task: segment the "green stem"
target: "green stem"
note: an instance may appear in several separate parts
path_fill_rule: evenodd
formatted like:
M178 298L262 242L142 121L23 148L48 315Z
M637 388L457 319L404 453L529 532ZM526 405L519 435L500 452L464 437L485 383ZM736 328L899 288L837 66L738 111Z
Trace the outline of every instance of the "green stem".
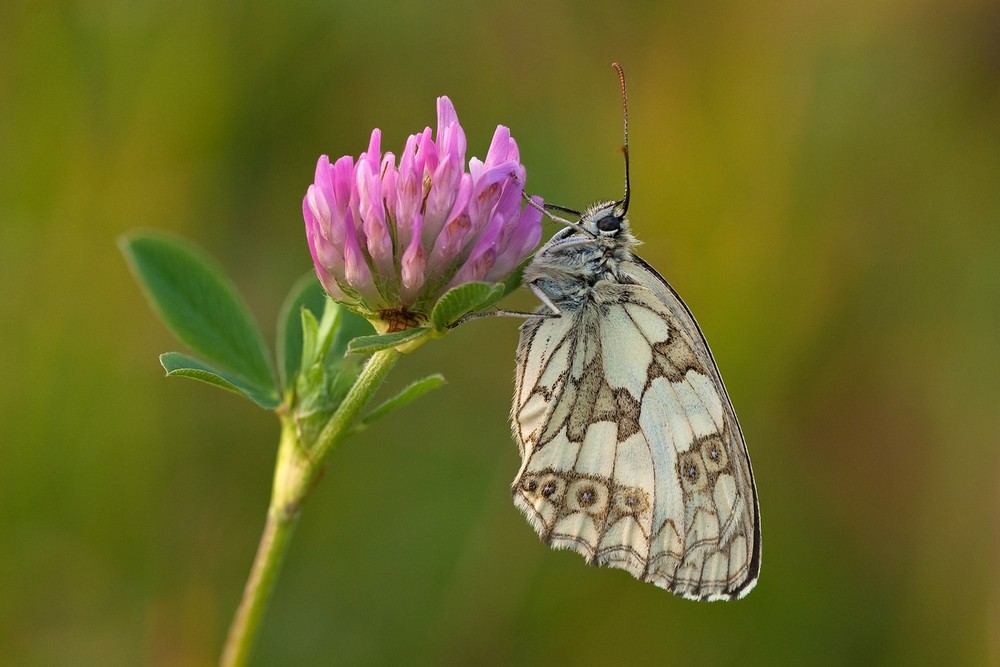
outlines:
M252 568L244 590L243 597L231 625L220 664L226 667L234 667L246 665L258 634L266 607L273 591L283 558L295 528L297 516L283 517L278 513L269 511Z
M313 451L316 462L321 462L342 438L355 424L361 412L382 383L385 377L398 360L400 353L397 349L392 348L374 353L344 400L318 437Z
M250 574L238 609L231 625L220 663L224 667L242 667L247 664L262 622L263 616L272 593L304 500L323 468L323 461L332 448L350 432L361 413L401 354L393 348L373 354L343 401L320 434L315 443L299 443L294 417L289 414L282 416L282 433L278 451L271 500L264 529Z

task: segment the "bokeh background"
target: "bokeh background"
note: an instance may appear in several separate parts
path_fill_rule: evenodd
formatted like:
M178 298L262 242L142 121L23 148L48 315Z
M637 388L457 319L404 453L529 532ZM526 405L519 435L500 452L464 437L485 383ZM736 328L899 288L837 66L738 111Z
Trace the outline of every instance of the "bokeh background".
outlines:
M520 144L530 191L574 208L621 193L621 114L612 60L624 63L630 89L634 229L645 242L643 254L687 298L713 346L751 448L763 517L763 572L758 588L741 603L695 604L543 546L510 502L508 488L520 463L507 426L517 322L476 322L402 360L391 386L440 370L449 384L337 450L304 514L263 629L255 664L998 664L1000 656L1000 12L991 0L684 2L385 3L379 2L204 3L188 2L7 2L0 13L0 662L6 665L197 665L215 662L251 563L266 507L278 428L275 418L236 396L187 380L163 378L155 356L178 347L148 308L114 244L118 235L137 226L172 230L200 243L231 272L267 333L285 292L310 266L299 209L318 154L361 153L374 126L398 153L407 135L434 123L434 97L451 95L469 137L470 155L484 155L496 123L507 124Z

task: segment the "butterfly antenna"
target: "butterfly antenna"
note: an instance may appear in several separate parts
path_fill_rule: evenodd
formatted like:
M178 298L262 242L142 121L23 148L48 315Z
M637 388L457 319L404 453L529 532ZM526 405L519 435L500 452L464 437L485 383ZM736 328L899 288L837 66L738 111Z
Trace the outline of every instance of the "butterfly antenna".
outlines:
M542 207L547 211L558 211L569 214L574 215L578 217L582 216L582 212L571 208L555 204L545 203Z
M578 223L566 219L555 215L550 211L555 210L564 211L573 214L580 215L577 211L556 205L539 204L525 192L522 191L522 197L526 202L530 206L541 212L544 216L557 223L573 228L589 237L593 237L594 235Z
M615 62L612 64L619 76L622 97L624 124L624 144L622 150L624 155L625 171L625 189L623 199L618 203L622 217L627 212L629 204L630 192L629 167L628 130L628 121L627 98L626 84L623 69L619 63Z

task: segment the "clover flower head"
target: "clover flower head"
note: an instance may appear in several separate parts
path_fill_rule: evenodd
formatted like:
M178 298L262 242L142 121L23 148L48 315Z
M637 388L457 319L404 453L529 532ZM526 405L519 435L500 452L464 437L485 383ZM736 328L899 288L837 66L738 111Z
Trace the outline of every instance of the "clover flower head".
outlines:
M367 316L383 332L420 325L440 297L453 287L473 281L501 282L531 253L541 238L541 210L522 202L526 173L515 141L506 127L498 125L484 161L473 157L466 163L466 138L451 101L446 96L437 98L437 131L434 137L430 128L409 137L400 156L381 150L381 130L373 130L367 150L356 159L346 155L332 163L325 154L318 159L314 181L304 197L303 210L307 238L317 275L330 296Z

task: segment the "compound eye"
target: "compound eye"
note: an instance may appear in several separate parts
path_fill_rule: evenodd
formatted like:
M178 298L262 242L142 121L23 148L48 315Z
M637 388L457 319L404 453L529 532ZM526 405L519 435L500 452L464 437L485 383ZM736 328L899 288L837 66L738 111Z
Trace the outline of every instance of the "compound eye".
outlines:
M609 213L597 221L596 225L597 229L603 233L610 233L617 232L621 227L621 218Z

